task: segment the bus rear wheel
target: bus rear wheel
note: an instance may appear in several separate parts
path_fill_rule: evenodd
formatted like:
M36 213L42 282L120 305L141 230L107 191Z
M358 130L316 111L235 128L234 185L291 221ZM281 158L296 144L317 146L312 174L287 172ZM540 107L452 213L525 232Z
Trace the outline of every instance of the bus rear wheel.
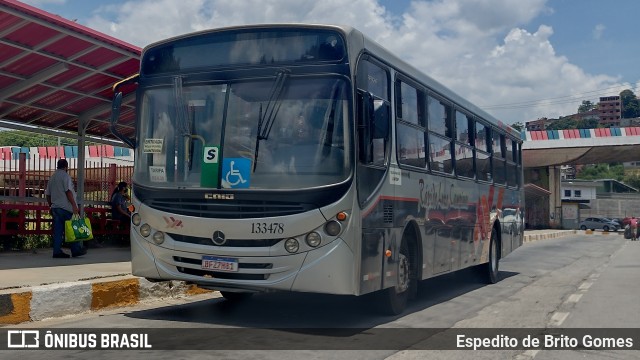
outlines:
M248 292L238 292L220 291L220 293L224 299L230 302L238 302L243 301L250 298L253 294L254 293Z
M397 283L395 286L382 290L380 293L378 302L383 313L387 315L399 315L405 310L410 292L410 287L412 283L411 278L411 271L412 267L409 247L405 239L403 240L401 245L400 252L398 256L398 266Z

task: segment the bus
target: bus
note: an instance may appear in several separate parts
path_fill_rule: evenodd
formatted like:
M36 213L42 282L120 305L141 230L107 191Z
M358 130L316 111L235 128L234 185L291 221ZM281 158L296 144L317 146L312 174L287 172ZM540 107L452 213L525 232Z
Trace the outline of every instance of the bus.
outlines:
M135 150L132 201L131 249L133 274L153 281L180 280L218 291L227 301L238 301L258 292L287 291L361 296L369 293L384 312L399 315L414 296L420 280L474 266L492 283L499 280L499 261L523 243L522 143L519 133L395 56L354 28L346 26L299 24L267 24L221 28L183 35L149 45L143 49L139 73L114 85L111 127L112 133ZM136 85L136 138L125 137L117 129L124 85Z

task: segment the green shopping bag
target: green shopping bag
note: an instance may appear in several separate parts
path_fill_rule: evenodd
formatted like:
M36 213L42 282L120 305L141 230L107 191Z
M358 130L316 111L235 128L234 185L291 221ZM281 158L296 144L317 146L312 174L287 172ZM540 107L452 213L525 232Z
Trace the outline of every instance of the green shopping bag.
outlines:
M65 242L71 242L84 241L93 239L93 235L90 220L86 217L82 218L78 215L74 214L71 220L65 221Z

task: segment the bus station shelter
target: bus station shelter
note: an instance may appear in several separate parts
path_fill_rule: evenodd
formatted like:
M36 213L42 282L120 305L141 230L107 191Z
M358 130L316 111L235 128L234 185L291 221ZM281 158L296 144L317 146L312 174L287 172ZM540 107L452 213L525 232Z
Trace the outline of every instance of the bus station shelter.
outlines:
M110 145L123 146L122 142L116 139L110 131L111 103L113 95L112 86L117 82L138 72L141 52L140 48L58 16L14 0L0 0L0 128L12 129L78 139L78 194L84 194L85 141ZM134 86L123 88L123 98L118 130L126 136L133 138L135 118L134 108L135 98Z

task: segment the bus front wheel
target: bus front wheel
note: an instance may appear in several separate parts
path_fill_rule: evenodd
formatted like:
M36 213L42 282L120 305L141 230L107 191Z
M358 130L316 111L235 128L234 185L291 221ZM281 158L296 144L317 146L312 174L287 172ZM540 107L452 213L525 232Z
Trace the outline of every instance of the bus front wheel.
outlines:
M401 245L400 252L398 256L398 265L397 284L380 292L380 298L378 303L380 304L382 312L388 315L399 315L405 310L410 292L411 280L411 271L412 267L409 247L405 239L403 240Z

